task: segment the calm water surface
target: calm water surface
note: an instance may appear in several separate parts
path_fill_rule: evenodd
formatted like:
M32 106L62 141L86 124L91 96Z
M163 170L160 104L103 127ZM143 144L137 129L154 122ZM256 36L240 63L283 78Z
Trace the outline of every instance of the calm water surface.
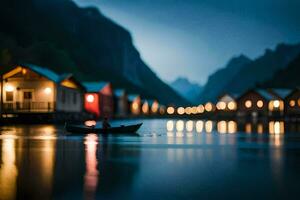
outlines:
M300 125L281 122L258 123L254 124L248 123L238 124L233 121L223 121L219 122L207 121L165 120L137 120L135 121L115 121L114 124L144 122L138 136L103 136L94 134L84 135L69 135L63 132L63 126L44 125L8 126L0 128L0 199L130 199L222 199L226 198L237 199L300 199Z

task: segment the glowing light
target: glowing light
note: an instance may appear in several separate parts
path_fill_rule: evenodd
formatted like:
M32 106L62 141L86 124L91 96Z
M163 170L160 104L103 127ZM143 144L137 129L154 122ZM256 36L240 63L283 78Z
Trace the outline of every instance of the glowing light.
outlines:
M144 114L148 114L149 110L149 106L147 102L145 102L142 107L142 111Z
M209 120L210 121L206 121L205 124L205 130L207 133L211 133L213 129L213 122Z
M216 105L218 110L224 110L226 107L226 103L221 101L222 102L218 102L217 105Z
M257 126L257 133L262 134L263 132L263 124L259 123Z
M96 126L96 121L94 120L87 120L89 121L85 121L85 126L91 127L92 126Z
M44 89L45 94L49 95L52 91L53 90L49 87L48 87Z
M27 73L27 70L23 68L22 71L22 73L23 75Z
M196 130L199 134L200 133L203 131L204 122L202 121L197 121L196 124Z
M203 105L199 105L197 108L197 112L201 114L202 113L204 112L204 106Z
M228 133L232 134L237 132L237 123L234 121L229 121L228 124L227 128L228 126Z
M151 112L153 113L157 113L159 108L159 103L156 101L154 101L151 108Z
M197 114L197 107L192 107L191 110L192 115L193 114Z
M211 112L213 109L213 104L209 102L205 104L205 109L207 112Z
M177 112L179 115L183 115L185 113L185 109L183 107L179 107L177 110Z
M5 87L5 91L10 92L14 91L14 87L10 85L6 85Z
M251 133L252 131L252 127L251 123L246 123L245 128L245 132L247 133Z
M274 121L270 121L269 124L269 133L272 134L283 134L284 132L284 122Z
M191 107L187 107L186 109L185 107L185 113L189 115L191 114L192 110L192 108Z
M167 130L170 132L174 130L174 122L172 120L168 120L170 121L167 121L166 127L167 125Z
M297 101L298 106L300 107L300 97Z
M167 109L167 113L171 115L172 113L173 115L175 111L174 107L168 107Z
M262 108L264 104L262 100L258 100L257 102L257 106L258 108Z
M184 129L184 122L182 120L178 120L176 123L176 129L178 132L182 132Z
M290 100L289 105L291 106L289 107L294 107L296 104L295 100Z
M90 94L89 95L88 94L86 98L87 102L91 103L94 102L95 98L94 95Z
M273 103L274 108L279 108L280 104L280 101L279 100L275 100Z
M230 101L227 106L229 110L236 110L237 106L235 102L234 101Z
M252 106L252 101L250 100L246 100L245 103L245 107L247 108L251 108Z
M190 120L186 122L186 129L188 132L192 132L193 130L193 121Z

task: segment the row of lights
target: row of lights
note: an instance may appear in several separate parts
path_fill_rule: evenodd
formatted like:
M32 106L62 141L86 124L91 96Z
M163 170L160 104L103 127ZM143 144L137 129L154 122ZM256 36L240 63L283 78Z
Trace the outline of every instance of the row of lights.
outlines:
M12 92L16 89L11 85L6 85L4 89L6 92ZM46 87L44 90L45 94L49 94L53 91L52 90L50 87Z

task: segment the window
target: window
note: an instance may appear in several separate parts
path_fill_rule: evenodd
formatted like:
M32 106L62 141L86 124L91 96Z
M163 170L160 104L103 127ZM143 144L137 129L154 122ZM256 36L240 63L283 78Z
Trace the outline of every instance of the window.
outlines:
M247 108L251 108L252 106L252 101L250 100L246 100L245 103L245 107Z
M11 91L7 91L6 94L6 101L13 101L13 92Z
M75 91L73 94L73 104L76 104L77 102L77 93Z
M32 92L24 92L23 95L23 99L26 100L31 100L32 98Z

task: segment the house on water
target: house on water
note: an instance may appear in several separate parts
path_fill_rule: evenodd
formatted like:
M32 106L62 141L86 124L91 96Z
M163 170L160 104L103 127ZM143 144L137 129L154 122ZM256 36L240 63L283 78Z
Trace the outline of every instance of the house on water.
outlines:
M286 108L288 108L287 104L286 106L286 101L285 99L292 93L292 89L286 89L270 88L272 89L268 89L268 91L277 97L269 102L269 116L277 117L280 116L284 116Z
M141 97L139 95L135 94L129 94L128 97L128 107L130 111L131 114L136 115L142 114L141 113Z
M10 70L2 74L1 85L1 98L2 112L7 114L12 113L56 113L60 112L69 113L79 113L83 111L83 101L84 87L70 74L64 74L60 75L47 68L42 67L30 64L25 64L14 67Z
M113 91L111 83L107 82L83 82L83 84L86 89L84 106L86 111L90 113L95 115L97 117L112 117L113 115L114 110L113 95Z
M286 96L284 102L285 100L285 114L289 117L300 117L300 90L299 88L295 88L297 89L292 90L289 95Z
M115 90L114 91L114 112L116 116L120 116L123 117L127 115L128 113L128 99L126 91L123 89L117 89Z
M227 93L222 95L218 98L217 104L216 102L217 114L219 116L234 116L236 112L237 108L236 98L237 100L238 95L234 94L231 94Z
M282 99L273 91L269 89L254 89L248 91L243 94L237 99L238 115L239 116L250 116L255 117L270 116L274 116L274 113L281 113L281 115L284 111L284 103Z

